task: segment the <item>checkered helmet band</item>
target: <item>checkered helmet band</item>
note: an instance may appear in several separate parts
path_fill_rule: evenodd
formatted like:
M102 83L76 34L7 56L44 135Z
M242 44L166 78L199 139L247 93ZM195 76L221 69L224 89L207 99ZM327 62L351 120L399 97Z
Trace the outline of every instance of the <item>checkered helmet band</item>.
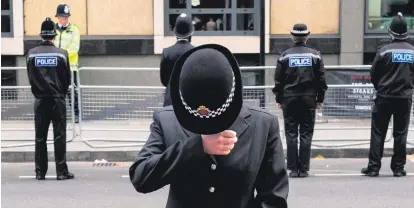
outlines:
M215 110L212 110L206 109L205 112L206 113L200 114L200 109L195 110L193 109L189 106L187 104L184 100L180 90L180 96L182 103L187 111L194 116L201 118L213 118L218 116L225 112L230 105L233 99L235 90L235 85L236 85L234 73L232 72L233 73L233 77L232 88L229 96L226 101L222 106Z

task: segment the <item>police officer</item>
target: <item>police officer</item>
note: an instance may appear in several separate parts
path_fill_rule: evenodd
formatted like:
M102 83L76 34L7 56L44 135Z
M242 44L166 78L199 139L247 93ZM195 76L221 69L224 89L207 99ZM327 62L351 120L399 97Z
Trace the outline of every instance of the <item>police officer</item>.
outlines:
M171 105L171 100L169 90L169 82L172 71L176 61L180 56L186 52L195 47L191 43L191 37L194 31L194 28L191 16L185 13L182 13L177 17L173 31L173 32L177 39L177 42L173 45L167 48L164 48L162 54L160 65L160 78L161 82L166 88L166 92L165 94L163 106Z
M73 72L74 80L74 85L76 89L77 85L78 61L78 54L80 46L80 33L78 27L74 24L69 21L69 17L71 16L70 9L67 4L62 3L58 5L55 17L57 17L58 21L57 25L57 35L55 43L55 47L61 48L67 51L69 55L69 60L71 68ZM75 99L74 104L75 116L75 120L77 124L78 121L79 110L78 105L78 95L76 90L74 95ZM71 105L71 96L69 91L69 102Z
M373 177L378 176L381 166L381 161L383 154L383 148L389 122L392 114L393 120L394 154L391 161L391 166L394 176L398 177L407 175L404 169L406 162L406 143L410 118L410 112L412 104L414 63L414 47L407 42L408 35L407 22L400 12L398 15L392 19L388 31L392 39L391 43L380 48L377 53L371 68L371 81L376 91L377 91L372 112L371 133L371 137L368 166L361 170L362 174Z
M36 179L40 180L44 180L48 168L47 145L47 137L51 120L53 124L54 144L54 148L57 177L58 180L73 179L74 175L68 171L66 160L66 103L65 98L67 94L70 83L71 77L68 53L64 50L55 47L53 43L56 35L55 23L48 17L41 25L41 31L40 35L43 41L40 45L28 51L27 58L27 64L28 76L31 86L31 90L35 98L34 108L35 120L35 165Z
M273 92L275 94L278 107L283 109L284 122L287 147L287 168L291 171L289 177L307 177L309 169L311 149L311 143L313 135L315 120L315 109L322 107L327 86L324 73L324 66L322 58L319 52L307 46L306 42L310 33L305 24L295 24L291 33L293 37L294 46L283 52L277 62L277 66L274 77L275 85ZM298 154L298 130L300 133L300 146Z

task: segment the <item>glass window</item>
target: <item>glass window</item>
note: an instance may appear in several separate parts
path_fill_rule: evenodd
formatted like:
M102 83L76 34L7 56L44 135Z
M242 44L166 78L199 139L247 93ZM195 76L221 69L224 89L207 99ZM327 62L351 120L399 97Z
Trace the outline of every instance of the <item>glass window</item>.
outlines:
M10 16L4 15L2 15L1 18L1 32L4 33L10 33L11 31Z
M366 31L369 33L386 33L389 25L393 17L400 12L404 15L408 24L409 30L414 31L414 0L367 0L367 6L366 17L367 15Z
M1 10L10 10L10 1L8 0L1 0Z
M4 37L8 37L13 36L13 32L12 19L13 19L12 12L12 0L2 0L1 3L1 36Z
M173 35L172 31L174 27L176 19L180 13L186 12L191 15L194 23L195 29L194 35L258 35L258 27L254 26L260 24L257 22L259 17L258 10L259 0L165 0L166 8L165 35Z

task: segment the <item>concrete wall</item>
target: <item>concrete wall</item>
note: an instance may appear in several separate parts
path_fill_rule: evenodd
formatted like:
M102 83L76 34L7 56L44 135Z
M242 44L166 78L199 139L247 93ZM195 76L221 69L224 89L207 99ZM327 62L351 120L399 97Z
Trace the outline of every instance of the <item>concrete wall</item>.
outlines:
M363 63L364 39L364 21L360 21L365 19L365 2L362 0L341 0L340 21L341 48L340 59L340 65L359 65Z

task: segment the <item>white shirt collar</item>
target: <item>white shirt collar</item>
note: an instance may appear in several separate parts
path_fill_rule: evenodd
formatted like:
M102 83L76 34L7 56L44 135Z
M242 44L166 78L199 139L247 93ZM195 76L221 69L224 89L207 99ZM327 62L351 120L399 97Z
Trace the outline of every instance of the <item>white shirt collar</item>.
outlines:
M69 25L69 23L65 26L64 26L59 23L58 24L59 28L66 27L70 26Z

